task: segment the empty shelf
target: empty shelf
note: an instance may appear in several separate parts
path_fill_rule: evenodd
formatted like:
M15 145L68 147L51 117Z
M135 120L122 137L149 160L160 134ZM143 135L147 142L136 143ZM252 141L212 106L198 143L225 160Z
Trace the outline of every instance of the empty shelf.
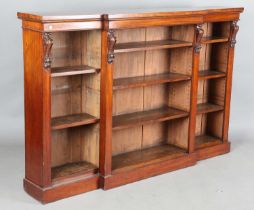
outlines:
M204 44L209 44L216 43L227 42L228 40L228 38L226 37L221 37L211 36L209 37L203 37L201 42Z
M157 40L155 41L144 41L138 42L120 43L116 44L114 52L117 53L130 52L148 50L162 49L173 48L186 47L190 47L192 46L192 42L181 41L175 40Z
M210 79L219 78L225 77L227 75L223 72L216 71L206 70L201 70L203 71L199 71L199 79L202 80Z
M86 74L98 72L99 70L95 68L85 65L79 65L81 66L76 66L60 67L55 67L51 69L51 76L53 77L66 76L82 74Z
M72 177L84 175L89 175L96 174L98 171L98 167L88 162L85 161L81 162L69 163L61 166L53 167L51 171L51 177L53 181L58 181L58 180Z
M196 149L200 149L211 146L217 145L222 143L222 140L217 137L215 137L207 135L202 135L200 136L196 136L195 141Z
M98 120L97 118L90 115L86 113L82 113L80 114L76 114L64 116L52 118L51 127L54 130L58 129L62 129L72 127L83 125L92 124L98 122Z
M197 114L202 114L212 112L220 111L224 109L224 107L222 106L210 103L201 103L203 104L198 104L197 107Z
M187 154L185 150L179 148L171 145L162 145L149 148L117 155L112 157L112 169L113 173L116 173L128 170L132 170L139 167L142 167L149 164L156 163L163 161L180 157Z
M146 86L150 85L159 84L165 83L182 81L191 79L190 78L190 76L174 73L170 73L166 74L160 74L156 75L142 76L126 78L115 79L113 85L113 89L116 90L128 88L132 88Z
M134 126L157 122L165 121L174 119L188 116L188 113L184 111L173 108L167 107L163 108L154 110L144 111L121 115L113 116L113 129L116 130Z

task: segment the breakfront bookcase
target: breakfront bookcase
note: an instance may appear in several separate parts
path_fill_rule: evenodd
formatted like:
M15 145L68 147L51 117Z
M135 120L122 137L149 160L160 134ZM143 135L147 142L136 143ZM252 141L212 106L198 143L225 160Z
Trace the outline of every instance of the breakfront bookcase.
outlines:
M124 13L101 14L47 15L40 14L18 13L18 17L22 19L24 55L25 129L25 171L24 188L33 197L44 203L50 202L70 196L100 188L108 189L167 172L194 165L197 161L226 153L230 150L228 135L232 74L236 34L239 28L237 24L242 8L219 8L215 9L170 10L150 12L143 11Z

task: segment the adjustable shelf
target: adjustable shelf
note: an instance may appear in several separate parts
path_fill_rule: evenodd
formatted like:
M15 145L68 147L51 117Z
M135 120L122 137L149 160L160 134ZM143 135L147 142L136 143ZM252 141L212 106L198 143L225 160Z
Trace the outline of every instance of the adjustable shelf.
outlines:
M94 68L86 65L81 65L79 66L75 66L61 67L57 67L51 68L51 77L71 76L72 75L86 74L97 73L99 72L99 69Z
M114 79L113 86L113 90L117 90L122 89L139 87L143 87L151 85L167 83L183 81L189 80L191 79L190 76L174 73L169 73L167 74L162 74L154 75L142 76L126 78Z
M222 144L222 140L219 138L207 135L200 135L202 136L197 136L195 140L195 145L196 149L201 149L217 145Z
M126 153L117 155L112 157L112 170L113 174L119 173L130 170L134 170L141 167L145 167L146 165L153 164L165 161L165 160L174 159L178 158L187 154L185 150L182 149L172 145L170 145L164 144L166 145L161 145L136 151Z
M76 114L64 116L58 117L53 118L51 124L51 128L54 130L67 128L79 126L84 125L93 124L98 122L100 120L86 113L82 113L80 114Z
M181 41L177 40L158 40L154 41L133 42L125 43L120 43L116 44L114 52L117 53L131 52L148 50L165 49L173 48L190 47L192 46L192 42Z
M179 118L186 117L188 116L188 112L187 112L173 108L167 107L159 109L146 111L138 112L127 114L115 116L113 118L113 130L116 130L135 126L158 122L166 121Z
M203 114L207 113L212 112L220 111L224 109L224 107L222 106L210 103L201 103L203 104L198 104L197 107L197 114Z
M83 162L79 162L64 164L66 165L59 166L52 168L51 176L54 183L61 181L63 179L64 179L81 176L83 177L93 175L97 173L98 173L98 167L88 162L84 161Z
M211 36L209 37L203 37L201 43L204 44L210 44L217 43L228 42L228 37L221 37Z
M226 76L227 75L223 72L216 71L210 70L203 70L199 71L199 79L202 80L213 79L218 78L222 78Z

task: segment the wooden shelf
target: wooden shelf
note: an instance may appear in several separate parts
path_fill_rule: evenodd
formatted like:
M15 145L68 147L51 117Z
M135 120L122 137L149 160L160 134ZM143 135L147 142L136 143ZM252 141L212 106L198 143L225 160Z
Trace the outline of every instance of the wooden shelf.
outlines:
M113 85L113 90L117 90L122 89L139 87L151 85L167 83L172 82L176 82L181 81L190 80L191 77L190 76L174 73L170 73L166 74L160 74L156 75L142 76L126 78L115 79Z
M160 162L171 159L180 157L187 154L186 151L175 146L169 145L165 144L167 145L162 145L149 148L117 155L112 157L112 169L113 173L117 173L122 172L128 170L133 170L133 169L146 166L146 165Z
M64 116L52 118L51 125L52 130L62 129L66 128L73 127L90 124L96 123L100 120L97 118L86 113L82 113L80 114L76 114Z
M201 70L203 71L199 71L199 79L202 80L212 79L225 77L227 75L223 72L216 71L210 70Z
M227 42L228 40L228 38L226 37L222 37L210 36L208 37L203 37L201 42L204 44L208 44L217 43Z
M164 121L175 119L188 116L188 113L184 111L173 108L167 107L163 108L162 108L154 110L137 112L134 113L121 115L113 116L113 130L116 130L135 126L140 125L147 124L155 122L159 122Z
M186 47L190 47L192 46L192 42L181 41L175 40L158 40L154 41L146 41L138 42L120 43L116 44L114 52L117 53L131 52L138 51L149 50L162 49L173 48Z
M95 174L98 172L98 167L88 162L84 161L82 162L69 163L61 166L53 167L51 171L51 177L54 182L68 178L80 176L86 176L90 175Z
M224 107L219 105L208 103L201 103L203 104L198 104L197 107L197 114L203 114L207 113L212 112L220 111L224 109Z
M196 149L200 149L212 146L217 145L222 143L222 140L216 137L211 136L207 135L202 135L200 136L196 136L195 141L195 145Z
M79 65L81 66L77 66L59 67L55 67L51 69L51 77L69 76L73 75L86 74L95 73L99 71L100 70L86 65Z

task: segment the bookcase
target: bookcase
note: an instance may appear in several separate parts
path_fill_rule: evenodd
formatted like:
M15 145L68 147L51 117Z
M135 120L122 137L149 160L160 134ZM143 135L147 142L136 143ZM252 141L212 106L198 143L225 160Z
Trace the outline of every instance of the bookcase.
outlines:
M23 28L25 103L25 169L24 190L43 204L81 193L101 188L105 190L171 171L194 165L200 160L227 153L230 149L228 135L232 74L236 34L239 28L237 24L242 8L219 8L215 9L199 9L172 11L139 12L80 15L50 15L23 13L18 13Z

